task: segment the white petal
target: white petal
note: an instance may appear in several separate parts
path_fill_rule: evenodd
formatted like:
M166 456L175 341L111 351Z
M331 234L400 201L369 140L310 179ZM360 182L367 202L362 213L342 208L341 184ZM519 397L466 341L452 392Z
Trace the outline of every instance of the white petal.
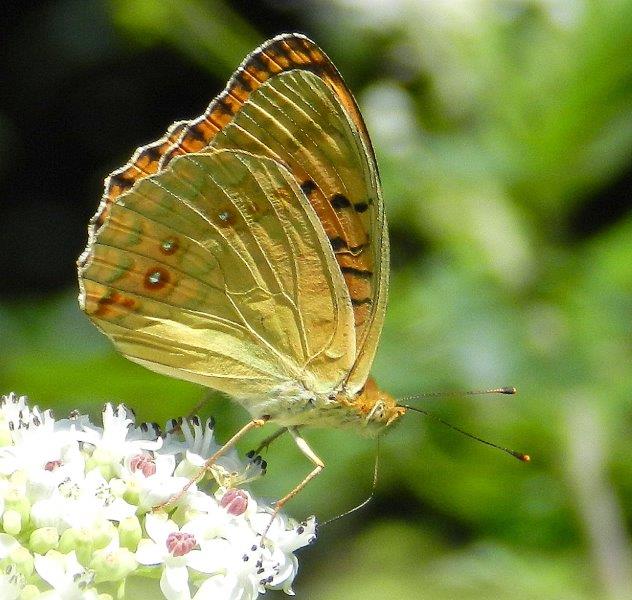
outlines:
M54 588L60 587L66 580L62 561L51 557L35 554L34 559L34 566L40 577Z
M162 563L167 556L167 550L165 544L157 544L151 540L143 539L139 543L135 554L136 560L143 565L156 565Z
M168 519L164 513L147 513L145 520L145 529L154 542L158 544L165 544L167 538L170 533L178 531L178 527L175 522Z
M99 487L107 485L107 482L103 475L98 467L95 467L88 472L85 476L82 486L83 490L88 491L96 491Z
M222 573L225 569L225 561L220 560L219 556L212 559L207 552L199 550L191 550L186 556L186 562L188 566L200 572L209 574L212 573Z
M45 527L56 527L63 530L68 527L62 523L62 513L64 500L57 495L47 500L36 501L31 508L31 518L33 525L38 528Z
M244 591L237 578L231 575L217 576L207 579L200 587L196 593L193 600L246 600L249 598L256 598L258 595L255 589L255 595L244 595Z
M169 566L164 569L161 577L160 586L167 600L191 600L190 592L188 584L188 571L186 566Z
M171 454L167 455L157 454L155 458L156 470L156 476L165 477L171 476L175 468L176 461L175 460L175 456Z
M15 600L19 597L21 592L21 588L17 585L11 582L9 577L5 575L0 575L0 597L4 600Z
M74 589L73 578L85 570L78 562L74 551L64 555L52 551L44 556L35 554L34 561L35 568L42 579L48 583L57 591L67 589Z
M146 479L141 483L142 487L140 491L139 497L140 506L145 507L153 507L165 502L181 492L182 490L191 480L187 477L177 477L160 479L152 477ZM189 494L197 490L196 485L192 485L187 492L182 498L184 500Z
M13 447L8 447L10 448L5 448L0 451L0 474L7 476L11 474L18 469L20 464L15 455Z
M32 470L26 483L26 492L31 502L33 503L40 500L46 500L51 497L64 477L64 473L59 473L42 470L38 471Z
M5 533L0 533L0 559L4 559L11 551L19 546L17 540L10 535Z
M196 467L201 468L205 465L206 459L199 455L188 450L186 452L186 461L192 465Z
M119 522L126 518L134 515L136 511L136 507L130 504L121 498L116 498L108 507L104 509L104 516L109 520Z

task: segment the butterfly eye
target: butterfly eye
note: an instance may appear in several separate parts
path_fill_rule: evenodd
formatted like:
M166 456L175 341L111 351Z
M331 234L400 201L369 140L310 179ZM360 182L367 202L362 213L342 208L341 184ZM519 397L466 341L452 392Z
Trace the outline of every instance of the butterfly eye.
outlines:
M374 405L369 413L366 417L367 421L379 421L383 420L385 412L385 406L383 401L378 400Z

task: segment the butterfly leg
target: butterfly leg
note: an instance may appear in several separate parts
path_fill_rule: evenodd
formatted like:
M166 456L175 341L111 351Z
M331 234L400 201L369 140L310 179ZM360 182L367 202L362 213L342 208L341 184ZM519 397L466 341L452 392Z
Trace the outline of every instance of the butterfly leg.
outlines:
M288 429L294 440L297 446L301 451L316 467L297 485L287 494L275 503L275 514L290 500L294 497L313 479L324 469L325 465L323 461L316 455L304 439L300 436L297 428L293 427Z
M262 427L269 419L268 415L258 419L253 419L244 426L237 432L209 458L205 462L196 475L191 479L187 483L177 494L156 506L153 510L158 510L163 508L167 505L177 502L188 490L194 484L200 481L204 476L209 468L222 456L231 448L247 433L252 429Z
M286 503L294 497L313 479L324 469L325 465L323 461L316 455L307 443L305 439L300 436L298 428L292 427L286 429L292 436L297 446L301 451L316 467L297 485L287 494L279 500L275 502L274 509L271 519L262 536L261 545L263 546L267 534L276 516Z

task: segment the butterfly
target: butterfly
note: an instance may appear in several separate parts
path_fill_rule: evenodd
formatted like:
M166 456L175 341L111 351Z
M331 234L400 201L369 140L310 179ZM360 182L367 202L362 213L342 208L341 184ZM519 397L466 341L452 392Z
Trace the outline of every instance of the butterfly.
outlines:
M298 432L302 426L345 428L376 435L406 412L369 377L385 315L389 272L389 244L378 169L368 133L354 98L329 57L309 38L296 33L277 36L250 53L200 118L174 123L160 140L137 149L129 162L106 178L104 196L89 226L89 243L78 261L80 307L125 357L152 370L220 390L242 405L254 418L246 429L271 421L288 430L315 467L294 493L325 467Z

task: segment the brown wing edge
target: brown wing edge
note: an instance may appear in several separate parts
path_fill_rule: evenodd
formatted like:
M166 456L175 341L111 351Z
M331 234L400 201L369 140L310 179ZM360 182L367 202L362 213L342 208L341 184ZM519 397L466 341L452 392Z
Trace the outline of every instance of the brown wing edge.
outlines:
M327 55L311 40L301 33L283 34L269 40L246 57L230 79L225 89L210 104L204 114L188 123L184 128L178 140L162 158L160 167L164 167L173 156L180 154L199 151L209 145L214 137L232 118L252 93L271 77L277 74L295 69L301 69L313 72L332 88L363 137L368 150L375 161L367 130L356 102L337 69Z

